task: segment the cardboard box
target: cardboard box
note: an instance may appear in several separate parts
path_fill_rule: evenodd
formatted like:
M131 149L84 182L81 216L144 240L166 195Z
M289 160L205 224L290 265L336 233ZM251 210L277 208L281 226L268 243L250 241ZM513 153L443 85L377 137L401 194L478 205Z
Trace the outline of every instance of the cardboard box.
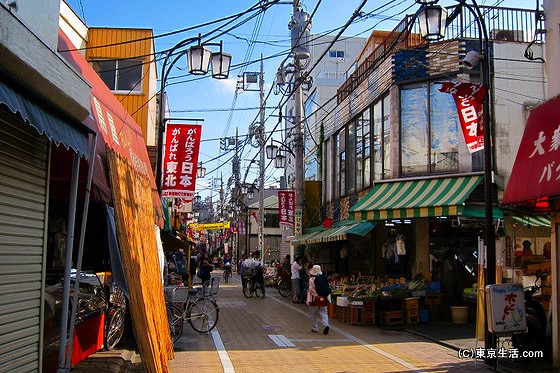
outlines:
M524 270L525 275L535 275L536 273L539 269L544 273L551 273L551 263L549 260L549 262L530 264L528 264L526 270Z

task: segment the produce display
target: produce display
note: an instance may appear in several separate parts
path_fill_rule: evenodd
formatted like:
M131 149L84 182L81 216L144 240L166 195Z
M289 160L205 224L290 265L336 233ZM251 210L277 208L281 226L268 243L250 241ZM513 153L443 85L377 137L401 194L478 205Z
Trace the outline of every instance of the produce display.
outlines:
M361 275L349 277L332 277L330 283L333 297L341 296L345 296L352 300L375 300L378 298L402 298L409 297L412 292L423 290L425 289L425 283L431 281L431 274L418 273L412 280L408 280L403 277L397 279L387 278L374 278L370 276L361 276Z

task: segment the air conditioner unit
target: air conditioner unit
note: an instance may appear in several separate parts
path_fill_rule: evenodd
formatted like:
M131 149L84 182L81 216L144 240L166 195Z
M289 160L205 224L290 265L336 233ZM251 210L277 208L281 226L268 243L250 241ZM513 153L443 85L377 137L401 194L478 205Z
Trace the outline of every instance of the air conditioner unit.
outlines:
M491 31L490 38L493 40L499 41L524 42L524 32L521 30L511 30L499 29L495 29Z

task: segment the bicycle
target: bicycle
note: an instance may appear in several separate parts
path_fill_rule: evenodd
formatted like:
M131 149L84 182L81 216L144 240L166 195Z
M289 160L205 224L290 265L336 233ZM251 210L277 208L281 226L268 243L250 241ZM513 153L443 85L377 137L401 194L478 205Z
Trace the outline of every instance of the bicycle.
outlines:
M257 297L265 297L265 290L263 284L259 283L256 279L257 276L252 274L252 272L249 274L243 274L243 282L242 280L243 293L246 298L250 298L254 295Z
M225 265L224 267L223 274L224 282L227 283L228 283L229 279L232 275L232 272L231 265Z
M291 278L290 274L284 271L279 274L276 282L276 286L278 289L280 295L284 297L288 297L291 296L293 291L292 286Z
M183 331L184 322L188 321L192 328L199 333L208 333L215 327L219 319L219 307L216 302L205 293L203 288L197 289L193 289L182 287L164 287L167 313L171 336L173 344L179 339ZM217 294L217 285L219 282L219 278L213 278L210 294ZM216 292L212 292L215 283Z

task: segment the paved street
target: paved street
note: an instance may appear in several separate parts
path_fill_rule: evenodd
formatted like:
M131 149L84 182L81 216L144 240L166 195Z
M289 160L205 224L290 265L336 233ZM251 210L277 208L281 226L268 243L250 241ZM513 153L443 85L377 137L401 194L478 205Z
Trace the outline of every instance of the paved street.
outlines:
M176 356L170 363L171 372L273 372L277 373L298 371L319 372L406 372L410 371L443 372L459 371L464 372L488 371L487 366L480 362L459 359L456 351L402 331L384 330L375 326L353 326L345 324L338 320L331 320L330 334L312 333L306 305L292 303L291 298L282 298L274 288L267 288L267 298L245 298L242 293L238 276L234 275L233 281L227 284L222 283L216 299L220 307L220 318L217 326L211 334L201 335L193 331L189 325L185 325L184 334L175 346Z

